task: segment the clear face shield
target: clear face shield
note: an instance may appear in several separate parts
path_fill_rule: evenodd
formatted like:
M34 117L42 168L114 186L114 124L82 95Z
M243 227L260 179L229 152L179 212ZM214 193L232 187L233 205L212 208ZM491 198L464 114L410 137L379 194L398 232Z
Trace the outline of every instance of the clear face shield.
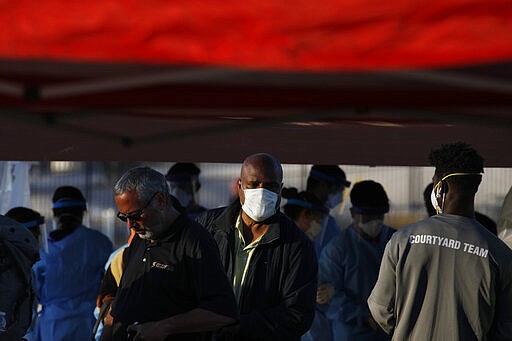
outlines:
M91 226L90 217L87 210L84 210L83 212L82 225L89 227Z
M40 241L39 241L43 251L46 253L50 252L49 251L48 246L48 230L46 224L46 222L42 222L42 224L40 224Z
M48 232L44 216L40 216L35 220L21 223L34 235L37 240L39 245L43 252L48 253Z

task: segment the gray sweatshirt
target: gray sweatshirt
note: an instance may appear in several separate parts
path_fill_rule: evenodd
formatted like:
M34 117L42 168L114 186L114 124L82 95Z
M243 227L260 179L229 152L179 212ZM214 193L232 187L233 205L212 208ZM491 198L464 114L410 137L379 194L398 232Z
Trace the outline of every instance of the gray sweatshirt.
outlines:
M512 340L512 251L500 240L489 232L474 219L454 215L440 214L400 229L387 244L381 264L378 280L368 300L370 310L374 318L382 328L396 340Z

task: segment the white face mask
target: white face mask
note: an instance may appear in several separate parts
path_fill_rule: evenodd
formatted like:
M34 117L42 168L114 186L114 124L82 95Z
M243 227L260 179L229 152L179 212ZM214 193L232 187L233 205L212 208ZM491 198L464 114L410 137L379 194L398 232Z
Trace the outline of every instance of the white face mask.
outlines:
M366 234L372 238L374 238L378 236L382 228L383 220L379 219L375 219L377 220L372 220L366 223L361 223L359 219L359 221L357 221L357 226Z
M329 194L326 202L325 205L327 208L332 209L338 205L342 203L343 199L343 191L337 191L339 192Z
M308 228L305 232L305 234L311 239L309 240L314 240L321 231L322 229L322 223L316 220L313 220L310 224L309 230Z
M251 189L243 189L244 193L245 200L242 206L243 211L253 220L256 222L261 222L267 219L275 214L277 210L278 194L269 190L263 188Z
M171 195L172 195L177 198L180 203L183 207L187 207L192 201L193 198L191 194L188 193L182 189L178 187L172 187L170 191Z
M442 213L442 207L439 206L438 201L438 197L436 193L436 188L434 187L431 193L431 203L433 207L436 211L437 215L438 214Z

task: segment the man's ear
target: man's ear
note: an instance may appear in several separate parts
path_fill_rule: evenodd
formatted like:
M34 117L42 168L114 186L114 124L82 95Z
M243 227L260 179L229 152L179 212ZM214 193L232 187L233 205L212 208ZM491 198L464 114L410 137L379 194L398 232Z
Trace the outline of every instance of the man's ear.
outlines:
M239 198L245 197L244 196L244 195L242 187L242 182L240 177L237 182L238 186L238 194Z

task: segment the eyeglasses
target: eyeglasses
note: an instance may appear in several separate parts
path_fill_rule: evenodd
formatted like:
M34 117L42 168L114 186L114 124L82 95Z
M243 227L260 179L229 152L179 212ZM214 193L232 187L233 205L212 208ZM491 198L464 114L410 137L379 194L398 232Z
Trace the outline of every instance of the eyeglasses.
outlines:
M138 221L141 219L141 215L145 212L144 211L149 205L158 192L157 192L153 194L153 195L143 207L131 213L126 214L121 212L117 212L117 216L121 221L126 222L127 222L129 218L131 221Z

